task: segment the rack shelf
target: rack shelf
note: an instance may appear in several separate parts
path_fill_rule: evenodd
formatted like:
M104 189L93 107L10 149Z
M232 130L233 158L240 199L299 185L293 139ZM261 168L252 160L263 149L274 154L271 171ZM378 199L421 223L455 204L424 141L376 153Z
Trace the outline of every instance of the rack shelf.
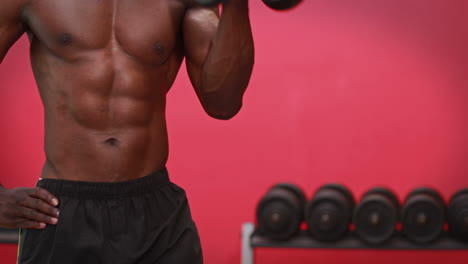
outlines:
M16 244L18 243L19 231L18 229L6 229L0 228L0 244Z
M399 234L397 234L389 241L383 245L375 246L366 244L359 240L353 233L349 233L348 235L336 242L324 242L318 241L309 236L305 231L301 231L298 235L287 241L275 241L260 235L255 232L255 227L253 223L248 222L243 224L242 229L242 253L241 264L254 264L254 248L299 248L322 249L361 249L384 250L468 250L468 243L462 243L449 237L445 232L440 238L432 243L424 245L415 244L407 240Z

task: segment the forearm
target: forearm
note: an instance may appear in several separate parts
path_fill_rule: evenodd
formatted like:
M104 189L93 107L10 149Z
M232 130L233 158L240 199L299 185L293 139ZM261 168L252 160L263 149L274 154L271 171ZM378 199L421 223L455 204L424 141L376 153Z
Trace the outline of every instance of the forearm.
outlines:
M234 1L230 0L223 4L222 12L217 32L213 41L202 71L201 86L199 91L203 96L207 104L214 105L220 104L240 108L242 101L242 97L248 85L252 71L254 62L254 46L250 23L248 16L248 5L247 1Z

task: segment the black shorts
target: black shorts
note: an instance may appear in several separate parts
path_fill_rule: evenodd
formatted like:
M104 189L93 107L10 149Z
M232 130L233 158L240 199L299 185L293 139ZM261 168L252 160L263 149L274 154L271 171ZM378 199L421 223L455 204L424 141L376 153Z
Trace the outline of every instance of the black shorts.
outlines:
M57 225L48 225L44 230L26 229L21 230L18 260L19 264L154 264L199 264L203 263L200 242L197 230L192 218L184 190L169 181L167 170L163 169L148 176L138 179L124 182L110 183L99 183L46 179L39 180L37 186L47 189L59 199L60 217Z

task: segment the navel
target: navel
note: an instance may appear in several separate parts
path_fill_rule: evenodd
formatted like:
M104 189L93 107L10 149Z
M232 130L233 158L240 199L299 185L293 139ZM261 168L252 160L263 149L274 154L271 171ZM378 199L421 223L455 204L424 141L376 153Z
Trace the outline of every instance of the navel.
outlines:
M105 139L104 144L111 146L116 147L119 145L119 141L115 138L110 138L106 140Z

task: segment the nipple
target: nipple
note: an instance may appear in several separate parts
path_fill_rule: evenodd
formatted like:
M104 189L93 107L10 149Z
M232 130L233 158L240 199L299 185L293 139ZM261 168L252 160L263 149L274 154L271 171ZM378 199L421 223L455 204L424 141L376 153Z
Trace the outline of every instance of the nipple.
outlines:
M156 53L160 55L164 53L165 50L163 45L162 43L158 41L158 43L157 41L154 45L154 49L156 52Z
M70 43L71 41L71 35L67 33L63 33L60 37L60 40L59 40L61 44L66 45Z

